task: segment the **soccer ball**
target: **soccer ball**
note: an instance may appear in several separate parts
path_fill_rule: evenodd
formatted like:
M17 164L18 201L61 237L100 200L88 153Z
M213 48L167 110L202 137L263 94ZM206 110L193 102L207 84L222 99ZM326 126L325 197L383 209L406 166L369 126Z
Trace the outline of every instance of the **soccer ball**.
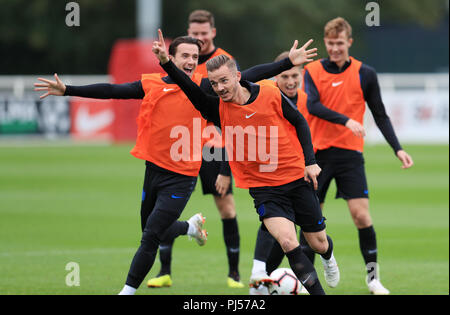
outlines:
M270 276L273 280L273 284L269 288L269 293L272 295L299 295L302 285L292 270L288 268L278 268L271 273Z

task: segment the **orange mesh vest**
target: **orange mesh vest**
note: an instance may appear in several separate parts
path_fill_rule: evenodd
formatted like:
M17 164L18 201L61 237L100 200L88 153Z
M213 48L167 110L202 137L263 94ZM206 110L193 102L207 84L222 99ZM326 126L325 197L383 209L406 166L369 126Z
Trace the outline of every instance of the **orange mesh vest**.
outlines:
M220 114L222 131L231 169L236 182L236 186L242 188L283 185L303 177L305 165L303 153L295 129L283 116L281 104L281 95L279 89L273 86L262 84L258 96L254 102L244 106L232 103L220 101Z
M297 89L297 103L296 105L301 114L302 114L306 120L309 113L307 109L307 94L303 91L301 89ZM258 82L257 83L257 84L264 85L268 85L276 87L278 87L276 82L272 80L262 80Z
M138 130L137 138L135 147L131 150L131 154L140 159L149 161L165 169L188 176L198 176L201 165L202 157L201 153L203 141L201 136L206 122L190 102L186 96L176 84L167 84L162 80L163 74L143 74L141 81L145 96L142 102L137 120ZM202 76L196 73L192 79L195 83L200 84Z
M208 76L206 65L207 61L203 63L198 65L195 71L195 73L199 73L200 74L205 78L209 77ZM228 53L224 50L220 48L217 48L216 50L211 56L208 60L220 55L225 55L233 59L233 57Z
M308 122L309 113L307 109L307 94L303 91L300 89L298 89L298 96L297 105L298 109L303 116Z
M337 74L333 74L326 72L319 59L305 66L316 86L320 96L320 101L323 105L332 110L345 115L350 118L363 124L365 109L365 102L360 82L360 78L359 71L362 63L350 56L351 64L344 72ZM354 136L351 130L342 125L332 123L309 114L308 121L311 131L313 144L315 150L323 150L331 147L335 147L363 152L364 139Z
M222 137L215 127L213 123L209 122L207 122L208 130L212 131L211 132L211 136L205 140L207 147L223 148L223 142L221 141ZM198 65L196 69L195 73L200 73L205 78L209 77L208 76L206 65L207 61L203 63ZM211 56L208 60L220 55L225 55L229 57L229 58L233 58L231 55L224 50L220 48L217 48L217 49Z

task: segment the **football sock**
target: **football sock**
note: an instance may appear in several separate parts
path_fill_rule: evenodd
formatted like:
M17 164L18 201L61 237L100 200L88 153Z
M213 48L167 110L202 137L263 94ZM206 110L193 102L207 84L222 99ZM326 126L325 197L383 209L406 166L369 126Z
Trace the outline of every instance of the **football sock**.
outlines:
M331 258L333 251L333 242L331 238L327 234L327 239L329 246L327 252L323 254L319 254L326 260L329 260Z
M267 259L266 266L267 274L269 275L275 270L279 267L285 255L280 245L275 241L273 245L269 255Z
M300 242L302 249L302 250L304 253L312 263L314 266L315 258L315 254L316 254L312 248L309 245L302 231L300 229Z
M270 249L273 247L276 242L276 241L268 231L262 223L257 234L256 245L255 243L254 259L265 262L267 262L268 257L270 253Z
M184 235L188 234L190 226L188 222L186 221L175 221L164 233L161 238L162 241L168 241L172 240L181 235ZM193 227L193 228L195 232L195 227Z
M370 277L369 281L373 280L378 278L378 272L376 267L377 261L377 249L376 234L373 226L372 226L358 230L359 237L360 249L364 259L366 266L367 271Z
M223 233L224 241L226 246L228 262L229 266L229 276L238 281L239 279L239 273L238 266L239 262L240 246L240 238L237 221L236 217L229 219L222 219L223 227Z
M298 278L302 284L307 290L311 295L326 295L321 285L314 267L311 262L302 251L301 246L298 247L289 252L286 253L291 268Z
M161 269L157 277L169 274L170 276L171 272L171 268L172 250L174 239L171 240L162 242L161 243L159 247L159 254L161 265Z
M126 285L125 285L123 289L122 289L118 295L134 295L136 291L136 289L130 286Z

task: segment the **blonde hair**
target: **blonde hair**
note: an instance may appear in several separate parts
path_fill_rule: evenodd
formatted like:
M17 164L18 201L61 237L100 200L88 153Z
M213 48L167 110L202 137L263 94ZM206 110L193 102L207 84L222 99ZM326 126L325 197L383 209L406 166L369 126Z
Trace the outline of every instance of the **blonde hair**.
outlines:
M289 51L285 51L281 53L275 58L274 62L276 62L280 61L289 57ZM303 65L299 65L301 66L297 66L298 68L303 69Z
M352 38L352 28L350 24L343 18L342 17L338 17L334 19L329 21L325 26L324 31L324 37L328 37L335 38L343 31L346 31L347 35L348 38Z
M223 66L226 65L229 69L233 71L237 71L237 67L236 62L232 59L225 55L219 55L207 61L206 66L208 72L212 72L217 70Z
M279 55L276 57L274 61L277 62L289 57L289 52L287 51L282 52L280 55Z

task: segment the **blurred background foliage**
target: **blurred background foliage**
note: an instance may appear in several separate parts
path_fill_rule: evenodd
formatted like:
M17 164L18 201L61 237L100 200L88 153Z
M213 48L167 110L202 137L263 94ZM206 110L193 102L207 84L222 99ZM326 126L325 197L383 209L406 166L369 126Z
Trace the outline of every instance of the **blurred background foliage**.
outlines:
M242 68L273 60L281 51L289 49L296 38L302 43L311 38L315 39L315 46L320 50L320 57L326 57L323 41L323 27L327 21L337 16L345 17L352 26L355 41L351 51L352 55L375 67L379 72L425 72L448 71L448 0L378 0L381 26L377 27L368 27L365 22L366 16L369 12L365 10L368 1L342 0L279 0L275 1L259 0L234 0L220 1L198 0L162 0L162 28L166 37L171 38L186 34L188 13L199 8L210 10L216 17L217 36L215 44L230 52L238 61ZM44 74L56 72L70 74L107 74L108 61L112 46L117 39L136 37L136 2L132 0L76 0L80 6L81 16L79 27L68 27L65 23L66 14L65 7L69 1L57 0L0 0L0 74Z

